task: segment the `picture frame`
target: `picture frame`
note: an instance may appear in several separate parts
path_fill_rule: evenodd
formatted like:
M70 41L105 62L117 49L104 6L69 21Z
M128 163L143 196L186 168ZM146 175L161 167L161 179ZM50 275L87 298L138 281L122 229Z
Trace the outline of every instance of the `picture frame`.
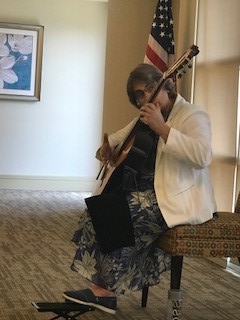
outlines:
M44 27L39 25L32 25L12 23L0 23L0 99L15 100L21 100L40 101L41 81L42 65L43 43Z

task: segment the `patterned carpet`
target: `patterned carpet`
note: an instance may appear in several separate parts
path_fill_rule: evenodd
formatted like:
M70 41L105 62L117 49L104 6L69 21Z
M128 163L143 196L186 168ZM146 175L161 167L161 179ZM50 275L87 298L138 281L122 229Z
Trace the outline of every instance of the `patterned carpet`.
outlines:
M79 212L84 205L84 197L89 195L72 192L35 191L12 190L0 190L0 237L1 241L0 262L0 320L29 320L52 319L55 315L51 313L40 313L31 305L32 301L38 302L53 301L62 301L62 291L87 287L86 281L78 277L76 273L72 272L69 267L75 251L74 244L70 242L71 237L77 226ZM203 259L189 259L185 258L183 271L182 286L184 296L183 313L183 320L240 320L240 279L208 261ZM116 316L109 315L100 311L89 312L77 318L84 320L108 320L113 319L120 320L166 320L167 300L167 293L169 285L169 273L165 273L162 277L161 285L150 288L147 308L141 308L141 293L137 292L118 298L118 310Z

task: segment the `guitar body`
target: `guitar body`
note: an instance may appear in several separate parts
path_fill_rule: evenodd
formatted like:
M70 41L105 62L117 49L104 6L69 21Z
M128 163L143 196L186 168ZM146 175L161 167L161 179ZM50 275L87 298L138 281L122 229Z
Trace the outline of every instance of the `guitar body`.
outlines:
M130 182L126 176L126 172L131 172L132 176L128 178L132 179L133 175L135 175L143 169L147 159L152 147L154 136L154 132L146 125L141 122L139 122L137 131L129 137L128 141L125 145L125 147L118 147L115 149L110 161L106 164L104 166L97 182L93 195L98 195L104 192L108 192L117 188L120 187L127 190Z
M108 164L105 164L101 174L98 179L96 183L95 187L93 191L92 196L96 196L101 194L115 189L121 184L122 176L122 168L121 166L115 167L111 166L108 162Z

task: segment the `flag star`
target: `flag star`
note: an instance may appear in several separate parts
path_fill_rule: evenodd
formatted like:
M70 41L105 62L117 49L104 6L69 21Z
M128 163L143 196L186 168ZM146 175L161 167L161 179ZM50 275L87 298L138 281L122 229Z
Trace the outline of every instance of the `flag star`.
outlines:
M154 29L157 25L156 22L153 22L152 26Z
M158 26L162 29L164 28L164 23L162 23Z
M160 34L161 37L164 37L165 36L165 32L162 31Z

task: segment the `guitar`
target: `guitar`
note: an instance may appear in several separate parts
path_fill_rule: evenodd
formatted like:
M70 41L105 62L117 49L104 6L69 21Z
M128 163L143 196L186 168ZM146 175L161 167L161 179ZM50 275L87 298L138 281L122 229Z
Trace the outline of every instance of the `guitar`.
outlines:
M140 172L144 165L152 145L153 137L153 131L145 124L139 118L124 142L115 148L110 159L103 165L97 177L97 185L92 195L98 195L106 191L106 192L116 186L116 181L121 181L124 165L129 167L136 172ZM197 46L193 45L166 71L163 76L156 84L147 102L152 102L159 92L167 79L175 76L182 77L182 72L186 73L185 67L186 65L191 68L190 62L192 58L198 54L199 50Z

